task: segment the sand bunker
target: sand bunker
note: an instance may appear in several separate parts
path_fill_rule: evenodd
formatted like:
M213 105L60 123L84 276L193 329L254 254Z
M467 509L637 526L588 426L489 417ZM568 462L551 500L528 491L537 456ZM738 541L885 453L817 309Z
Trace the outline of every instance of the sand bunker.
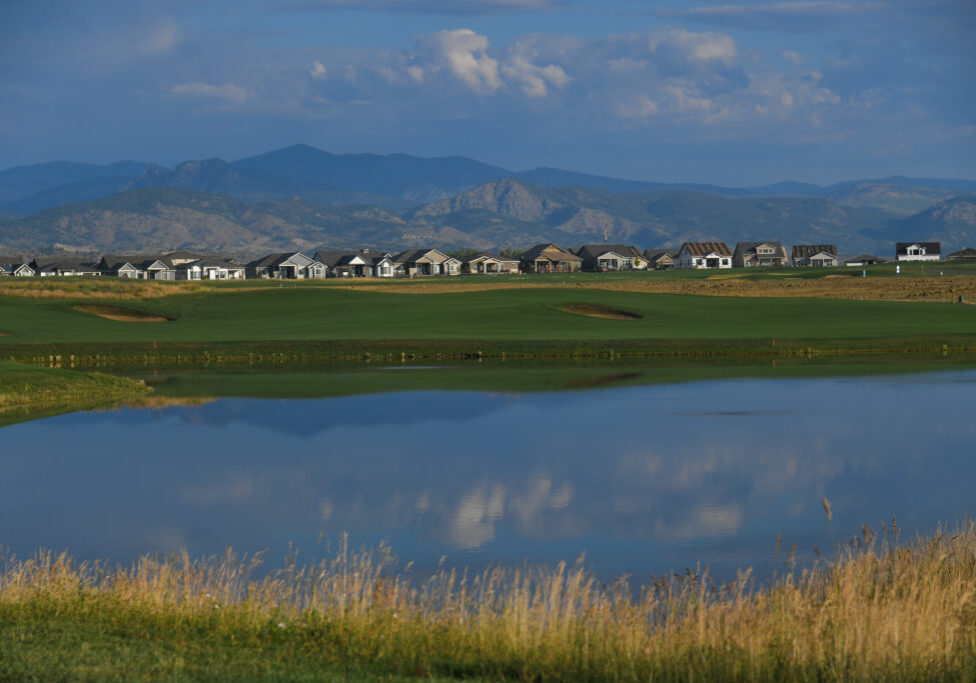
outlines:
M631 320L643 318L640 314L614 307L595 304L569 304L561 307L562 311L578 315L605 319L624 320Z
M111 320L126 322L167 322L172 320L170 318L154 313L121 307L101 305L86 305L76 305L74 310L94 315Z

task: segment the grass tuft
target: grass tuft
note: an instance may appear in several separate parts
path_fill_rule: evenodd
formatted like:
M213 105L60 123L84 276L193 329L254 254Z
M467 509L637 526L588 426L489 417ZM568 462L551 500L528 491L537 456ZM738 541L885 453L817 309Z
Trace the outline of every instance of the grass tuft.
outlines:
M787 679L849 680L971 678L976 674L976 526L972 522L903 544L888 532L879 537L868 530L839 548L835 559L756 587L747 570L729 584L717 585L703 568L655 578L638 588L623 580L603 585L579 563L548 568L491 569L474 575L447 569L423 577L401 567L387 547L354 552L343 542L333 558L305 565L292 558L282 569L264 571L262 555L191 558L185 553L168 558L142 557L129 568L73 561L68 555L41 551L24 560L7 555L0 563L0 678L18 678L28 671L39 678L114 677L141 679L175 676L221 678L431 677L544 680Z

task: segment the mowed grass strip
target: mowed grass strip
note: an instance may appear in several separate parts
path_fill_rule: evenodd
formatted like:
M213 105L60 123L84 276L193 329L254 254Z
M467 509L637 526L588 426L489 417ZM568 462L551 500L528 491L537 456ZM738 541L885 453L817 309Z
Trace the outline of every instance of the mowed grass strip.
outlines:
M692 296L565 288L480 291L409 296L335 288L282 288L253 289L228 296L217 290L146 300L131 306L173 321L151 325L104 319L75 309L78 300L0 298L0 314L7 337L0 338L0 346L14 344L220 342L366 340L604 341L623 340L811 340L921 338L976 335L976 308L954 304L838 300ZM628 320L591 318L567 313L563 308L574 304L627 310L642 317Z

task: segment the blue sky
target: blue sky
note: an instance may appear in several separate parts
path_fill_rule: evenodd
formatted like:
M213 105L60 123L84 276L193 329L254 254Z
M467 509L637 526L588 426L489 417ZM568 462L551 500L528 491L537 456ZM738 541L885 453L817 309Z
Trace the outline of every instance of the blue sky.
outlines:
M131 159L167 165L214 156L230 160L301 142L334 152L410 153L425 156L460 154L518 170L544 165L635 179L751 185L790 179L820 183L892 175L976 178L976 4L970 0L807 0L744 2L604 0L384 0L6 0L0 4L0 168L52 160L104 162Z

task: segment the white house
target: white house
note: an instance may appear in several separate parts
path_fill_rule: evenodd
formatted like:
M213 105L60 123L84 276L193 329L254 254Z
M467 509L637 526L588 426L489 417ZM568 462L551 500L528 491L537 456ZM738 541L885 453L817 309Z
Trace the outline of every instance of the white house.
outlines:
M896 245L896 261L941 261L941 246L939 242L919 242L915 243L899 242Z
M685 269L732 269L732 254L725 242L686 242L682 244L674 263L674 268Z

